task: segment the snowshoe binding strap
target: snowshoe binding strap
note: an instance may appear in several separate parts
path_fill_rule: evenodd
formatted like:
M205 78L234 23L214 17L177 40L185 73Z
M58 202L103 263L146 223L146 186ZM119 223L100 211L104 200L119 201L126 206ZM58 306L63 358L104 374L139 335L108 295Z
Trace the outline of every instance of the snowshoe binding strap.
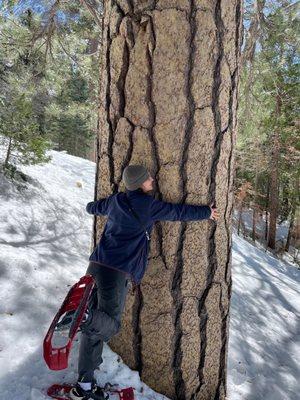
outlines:
M44 357L46 363L51 370L61 370L67 368L68 364L68 359L73 340L83 319L86 310L88 306L89 299L95 285L94 278L90 275L86 275L81 278L69 291L60 309L54 318L46 335L43 343ZM70 329L67 342L59 347L55 347L52 343L52 340L55 329L59 321L64 314L73 310L74 310L76 315Z

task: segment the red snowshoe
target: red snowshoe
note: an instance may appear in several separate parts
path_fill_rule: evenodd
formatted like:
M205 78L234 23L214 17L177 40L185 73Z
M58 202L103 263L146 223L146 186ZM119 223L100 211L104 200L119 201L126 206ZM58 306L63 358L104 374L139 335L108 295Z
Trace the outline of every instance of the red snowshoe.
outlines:
M46 363L51 370L61 370L67 368L68 364L68 359L73 340L79 328L85 314L91 294L95 285L95 281L91 275L86 275L81 278L69 291L60 309L54 318L46 335L43 343L44 357ZM72 315L72 322L68 331L68 334L66 338L58 336L60 333L57 327L61 326L59 321L66 315ZM57 338L61 339L58 343L54 343ZM67 397L60 397L63 399Z
M48 396L49 396L54 399L59 400L70 400L69 393L74 386L75 385L65 384L53 384L47 391ZM105 387L101 389L103 389L108 399L110 394L113 395L115 394L118 395L120 400L134 400L134 388L130 387L120 390L114 388L115 385L107 384L105 385Z

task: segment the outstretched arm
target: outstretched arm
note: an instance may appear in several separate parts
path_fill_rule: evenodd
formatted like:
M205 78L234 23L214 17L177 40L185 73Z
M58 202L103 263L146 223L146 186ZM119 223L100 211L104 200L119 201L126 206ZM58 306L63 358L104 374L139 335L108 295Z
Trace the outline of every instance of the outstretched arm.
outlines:
M97 200L98 201L89 202L86 207L86 211L90 214L95 215L107 215L108 213L108 209L109 203L111 196L109 196L109 197Z
M206 205L204 206L193 205L183 204L176 204L157 200L153 199L151 206L151 218L155 221L194 221L198 220L209 219L212 215L212 208Z

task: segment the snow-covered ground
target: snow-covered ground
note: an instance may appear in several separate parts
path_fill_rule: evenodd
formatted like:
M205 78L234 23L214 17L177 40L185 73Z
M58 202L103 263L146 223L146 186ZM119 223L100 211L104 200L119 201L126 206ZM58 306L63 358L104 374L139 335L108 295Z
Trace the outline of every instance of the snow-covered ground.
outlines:
M233 292L231 302L231 313L229 343L228 378L229 400L293 400L300 399L300 285L299 287L300 273L296 266L279 260L262 250L258 249L236 235L233 236Z
M20 167L22 171L31 177L31 182L19 190L0 175L0 390L0 400L37 400L46 399L44 389L56 381L76 381L76 358L78 342L73 346L69 369L57 372L49 371L42 357L42 339L68 288L83 275L87 267L91 241L92 217L85 212L86 203L93 200L95 163L60 152L51 151L52 161L44 165ZM300 304L299 297L299 272L294 265L282 262L234 235L233 260L233 292L231 310L229 354L228 364L229 370L228 382L229 400L299 400L299 367L300 363L299 322ZM157 394L140 381L137 372L131 370L105 345L103 363L97 377L99 383L118 382L122 387L133 386L137 389L137 400L154 399L167 399L163 395ZM0 160L3 159L3 147L0 146Z
M253 213L253 209L244 207L242 214L241 228L241 233L252 238ZM288 234L290 222L287 220L277 224L276 233L276 245L277 249L284 247ZM256 217L256 239L260 242L264 243L265 241L266 217L265 212L263 215L258 213ZM294 255L296 251L295 247L293 247L293 241L292 239L289 250L289 254L285 253L285 255L289 258L293 259L292 255ZM233 218L234 226L238 227L239 210L235 208Z

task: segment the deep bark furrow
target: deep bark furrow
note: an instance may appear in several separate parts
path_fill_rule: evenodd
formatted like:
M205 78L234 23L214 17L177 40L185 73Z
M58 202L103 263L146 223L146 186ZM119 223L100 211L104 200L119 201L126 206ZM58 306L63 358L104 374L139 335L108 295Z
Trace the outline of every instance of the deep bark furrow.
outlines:
M215 16L215 24L217 28L218 57L216 63L214 71L214 82L212 92L212 98L214 121L216 136L214 148L214 154L212 160L209 191L210 199L212 202L215 200L216 188L216 180L217 168L219 160L223 138L223 135L221 129L221 117L219 105L219 101L221 80L221 66L222 60L224 56L223 41L224 31L224 26L223 22L221 18L221 0L216 1Z
M188 150L191 138L193 132L195 112L195 108L196 108L191 89L192 87L192 73L194 64L195 50L195 46L194 42L196 31L195 14L194 7L195 9L194 0L191 0L191 5L190 3L191 11L189 16L190 32L190 48L188 59L188 73L186 85L186 92L188 101L189 109L189 113L187 118L187 122L181 162L180 165L180 170L182 173L182 197L181 202L183 203L186 201L187 193L186 187L188 178L187 179L187 174L186 167L188 156Z
M129 66L129 49L126 41L124 41L123 61L120 75L116 85L118 90L120 100L119 105L119 117L124 117L126 101L125 92L125 87L126 77L128 72Z
M240 39L242 38L243 40L243 36L241 26L241 24L243 28L242 20L242 16L241 1L239 0L237 0L236 10L235 19L236 23L235 42L235 48L236 62L238 63L238 67L239 69L240 58L240 54L242 42Z
M216 394L214 398L214 400L218 400L220 399L221 391L221 386L223 386L224 391L226 394L226 388L225 384L226 378L226 357L227 335L227 327L228 327L227 323L229 312L225 312L222 301L222 285L220 285L220 292L219 305L220 313L222 321L221 334L222 343L220 355L219 368L219 381L218 386L216 390Z
M111 35L111 40L119 35L119 30L122 20L124 17L125 16L123 11L120 7L116 0L112 0L112 7L116 6L114 11L118 14L118 18L119 17L115 27L115 33Z
M194 392L191 396L191 400L193 400L197 398L197 394L199 393L204 382L204 373L205 359L207 339L207 324L208 316L205 304L205 302L204 301L202 305L200 298L199 300L198 315L200 322L199 328L200 330L200 341L201 345L199 363L198 372L199 384ZM201 303L201 307L200 308L200 303ZM206 300L206 295L205 298Z
M149 136L151 141L152 149L156 167L155 166L156 171L154 173L156 180L156 184L157 188L156 192L158 193L158 199L162 201L162 194L159 186L159 182L157 176L161 167L160 159L158 153L158 145L156 140L154 131L156 122L156 114L155 105L153 99L153 56L152 56L148 45L147 50L147 55L149 71L149 76L148 80L147 93L148 103L150 111L150 121ZM166 259L163 250L163 238L162 227L160 222L156 223L157 229L158 243L159 251L159 255L164 265L165 269L168 269ZM149 20L151 31L151 35L153 42L153 54L155 50L156 42L156 38L154 26L152 17L149 15Z
M133 150L133 137L134 125L126 118L130 125L131 125L131 129L129 135L129 146L127 150L126 155L124 159L124 161L121 166L121 172L119 180L118 179L116 183L119 188L120 182L121 184L124 169L129 165L132 156Z
M98 189L99 169L100 160L99 151L99 145L100 139L99 141L99 137L97 134L96 141L96 148L95 152L96 166L95 180L94 191L94 201L97 201L98 197ZM92 239L93 237L93 249L96 247L97 243L97 218L98 217L94 216L93 223L93 234ZM98 117L97 126L97 131L99 131L99 119Z
M160 168L160 160L158 152L158 144L155 136L156 114L156 110L155 105L153 99L153 55L149 52L149 45L147 51L148 64L149 68L148 89L147 88L149 102L150 112L150 121L151 121L149 130L151 143L152 145L155 167L156 171L154 173L156 185L156 190L158 199L162 201L162 194L160 190L159 185L158 175ZM156 38L154 25L152 17L150 15L149 20L153 42L153 53L154 55L156 44Z
M214 123L216 135L210 175L209 194L211 203L215 201L216 193L216 182L217 168L219 160L223 138L224 136L221 130L221 117L219 105L219 101L221 80L221 66L224 55L223 41L224 33L224 26L221 15L221 0L217 0L216 4L214 16L217 33L218 59L217 58L213 76L212 102L212 106L214 118ZM216 253L216 244L215 239L216 225L214 224L211 228L208 245L208 268L206 280L206 287L200 298L198 308L198 313L200 320L200 343L201 351L198 371L199 377L199 385L195 393L196 394L200 392L203 381L203 377L205 365L206 351L205 353L206 342L207 315L205 309L206 300L212 286L215 273L218 267L218 263Z
M206 307L204 304L202 308L201 306L200 312L201 314L199 315L200 323L200 329L201 349L200 353L199 374L199 381L200 383L199 388L199 392L204 381L204 368L206 351L207 337L207 326L208 316L207 312Z
M126 14L124 11L121 7L118 1L115 0L114 3L116 6L119 12L122 16L124 18Z
M128 149L123 163L121 167L121 171L120 178L116 183L118 189L119 191L119 185L122 179L122 175L124 170L130 161L133 149L133 137L132 137L134 129L134 125L129 119L125 117L125 110L126 102L125 89L126 77L128 72L129 66L129 59L130 53L127 42L125 40L124 46L125 46L123 54L123 60L122 69L117 83L117 87L119 95L120 100L119 107L119 117L126 118L132 129L131 128L129 139L130 144Z
M135 363L136 364L134 369L138 371L141 377L142 374L143 366L141 347L142 345L142 335L140 326L141 312L143 305L143 297L140 285L138 285L136 289L135 296L135 301L132 310L132 317L133 339L132 344L134 353Z
M183 305L181 285L184 265L183 256L184 241L187 224L183 221L179 235L179 242L177 252L177 262L172 283L172 294L174 309L174 321L173 358L172 365L174 369L173 374L175 389L175 395L177 399L185 400L186 396L186 391L185 382L183 378L182 365L182 351L181 347L182 331L181 316ZM185 203L187 196L187 165L189 146L193 132L195 112L195 102L191 91L192 85L192 73L194 65L195 49L194 41L196 32L195 13L194 9L195 7L194 0L190 1L190 13L188 17L190 26L190 42L188 60L188 71L185 90L189 108L184 138L182 154L179 171L181 172L181 192L182 194L181 203Z
M110 60L110 51L111 43L110 32L110 28L108 25L107 32L107 44L106 61L107 79L106 100L106 104L107 122L109 127L109 131L108 150L107 148L109 163L110 176L109 178L111 185L112 189L112 193L117 193L118 188L114 180L114 165L113 152L114 136L112 122L110 119L110 110L111 102L110 89L111 83Z
M231 147L228 162L227 185L227 199L224 213L225 217L225 226L227 237L227 259L225 269L225 282L227 282L227 276L230 263L231 243L231 233L230 229L231 219L232 205L231 207L229 216L227 216L228 207L231 203L230 199L231 185L232 167L233 147L233 98L236 94L236 76L237 70L236 68L231 78L231 83L228 108L229 106L229 127L228 127L230 135L231 143Z
M236 61L237 65L231 77L231 89L229 107L229 122L231 130L231 147L229 160L228 175L228 184L227 201L225 211L225 218L226 216L229 203L231 203L230 213L228 217L229 221L225 220L225 224L228 238L227 255L227 260L225 268L225 282L228 283L228 276L229 268L231 260L230 258L231 250L231 233L230 229L232 212L233 212L233 201L229 202L229 196L230 190L232 190L230 182L233 167L232 159L234 152L234 140L233 135L236 128L236 123L237 119L235 119L235 124L233 127L233 115L237 116L237 111L238 101L235 110L233 110L233 95L237 98L238 94L238 81L240 62L240 53L241 49L240 45L240 33L241 31L240 26L242 21L242 17L241 2L237 0L235 19L236 23L235 40L235 49ZM231 293L229 289L229 302L231 297Z
M182 256L182 252L184 244L185 233L186 229L186 223L182 223L180 232L179 237L179 241L177 253L178 255L177 259L177 263L175 271L173 278L171 291L173 300L174 310L174 322L173 353L172 365L173 369L173 376L175 388L175 393L176 399L185 399L185 384L183 379L181 367L182 359L182 351L181 346L182 330L181 321L180 319L182 311L183 304L182 299L181 287L182 277L183 268L184 264Z
M196 398L197 394L199 393L204 382L204 372L206 355L207 337L207 325L208 315L206 309L206 300L210 290L212 287L215 274L217 268L216 249L214 237L216 229L216 226L212 226L211 233L209 239L208 269L207 273L206 282L206 286L199 300L198 307L198 314L200 322L200 355L198 371L199 384L191 398Z
M134 14L134 5L132 0L127 0L127 4L128 4L130 9L129 14L132 15Z

